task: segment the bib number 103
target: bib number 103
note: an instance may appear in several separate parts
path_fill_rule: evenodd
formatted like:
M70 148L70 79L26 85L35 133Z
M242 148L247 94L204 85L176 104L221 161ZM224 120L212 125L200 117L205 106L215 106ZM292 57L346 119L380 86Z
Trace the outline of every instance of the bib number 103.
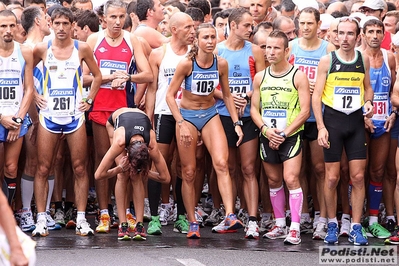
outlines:
M209 93L213 91L214 89L214 81L198 81L196 84L196 92L199 93Z

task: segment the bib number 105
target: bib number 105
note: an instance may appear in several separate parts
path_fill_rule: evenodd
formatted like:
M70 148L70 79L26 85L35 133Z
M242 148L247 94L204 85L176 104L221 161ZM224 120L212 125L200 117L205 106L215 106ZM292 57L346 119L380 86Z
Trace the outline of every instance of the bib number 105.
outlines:
M14 100L16 97L16 88L14 87L0 87L0 100Z

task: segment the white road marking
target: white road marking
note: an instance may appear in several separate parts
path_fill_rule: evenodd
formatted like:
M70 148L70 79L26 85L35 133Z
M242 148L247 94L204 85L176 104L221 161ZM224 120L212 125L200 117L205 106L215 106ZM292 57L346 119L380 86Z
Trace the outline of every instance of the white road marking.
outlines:
M198 261L194 259L176 259L177 261L186 266L206 266L206 265L201 263Z

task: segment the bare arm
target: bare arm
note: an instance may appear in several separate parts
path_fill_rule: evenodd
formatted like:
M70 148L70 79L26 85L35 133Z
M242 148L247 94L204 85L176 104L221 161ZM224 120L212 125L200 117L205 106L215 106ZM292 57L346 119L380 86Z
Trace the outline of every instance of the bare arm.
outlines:
M159 48L160 49L153 50L150 55L149 59L149 63L152 71L153 77L154 77L153 82L150 82L147 89L146 98L146 106L145 111L152 122L153 120L154 110L155 106L156 94L158 83L159 66L160 62L160 58L162 58L163 53L163 49Z
M118 141L118 137L114 135L113 140L113 142L111 146L103 158L95 173L95 179L98 180L107 179L116 176L116 175L125 171L124 165L117 165L116 167L112 168L111 168L115 160L124 150L124 145L125 144L120 141Z
M133 82L140 84L141 83L146 83L151 82L153 81L153 77L150 66L148 62L148 60L143 50L143 48L142 44L137 38L134 34L131 34L131 40L133 47L137 66L139 73L132 75L130 81Z
M254 78L253 85L253 92L251 100L251 107L250 111L251 117L253 121L258 128L261 128L264 123L260 113L261 108L260 107L260 84L262 80L263 74L264 76L264 71L261 71L256 74ZM265 135L264 131L266 131L263 127L261 133Z
M369 72L370 66L369 58L365 55L363 53L363 57L365 68L365 74L363 84L364 82L364 102L365 100L364 108L364 112L365 110L364 116L371 118L373 115L373 110L374 106L373 106L372 102L374 98L374 92L372 86L371 88L370 80L370 76Z
M162 46L163 43L166 43L170 41L170 39L164 36L159 32L154 29L147 27L142 27L144 28L140 28L135 31L136 36L139 36L145 39L148 43L152 49L158 48L158 47Z
M158 148L156 140L155 132L152 129L150 132L151 141L150 139L149 150L149 154L158 172L158 174L151 173L150 172L148 176L158 182L165 183L163 184L167 184L169 183L171 178L170 175L166 162L159 149Z
M19 111L16 115L18 117L24 118L28 110L33 99L34 88L33 77L33 62L34 64L33 55L31 49L27 47L21 46L21 51L23 56L25 60L24 83L24 94Z

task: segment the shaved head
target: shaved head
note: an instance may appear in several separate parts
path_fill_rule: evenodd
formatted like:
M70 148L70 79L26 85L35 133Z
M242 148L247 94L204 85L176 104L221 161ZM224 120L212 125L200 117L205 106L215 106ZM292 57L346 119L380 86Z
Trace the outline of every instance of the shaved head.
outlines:
M183 12L178 12L174 14L170 17L169 23L171 28L172 27L175 26L175 27L180 25L184 22L188 20L186 19L192 20L192 18L187 14Z

